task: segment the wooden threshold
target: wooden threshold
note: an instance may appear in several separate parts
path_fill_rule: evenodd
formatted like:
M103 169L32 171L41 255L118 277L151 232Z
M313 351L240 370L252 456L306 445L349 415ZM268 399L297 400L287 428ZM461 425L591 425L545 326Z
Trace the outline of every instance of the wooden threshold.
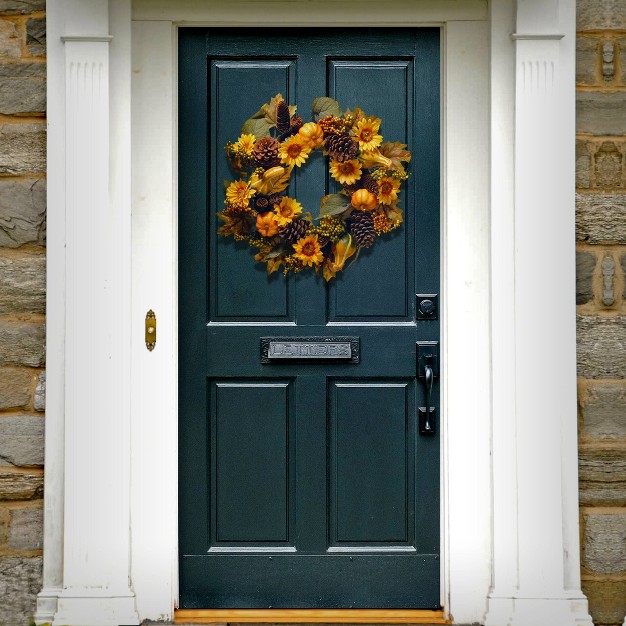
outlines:
M175 611L174 624L259 623L311 623L382 624L451 624L451 620L444 618L444 611L421 610L350 609L180 609Z

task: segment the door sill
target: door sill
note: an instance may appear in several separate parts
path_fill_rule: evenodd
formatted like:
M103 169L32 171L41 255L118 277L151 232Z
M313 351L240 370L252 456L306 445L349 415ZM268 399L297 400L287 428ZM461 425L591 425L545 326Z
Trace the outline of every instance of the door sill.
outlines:
M452 624L450 620L445 617L443 611L424 610L344 609L180 609L175 611L174 624L276 623L317 623L388 624Z

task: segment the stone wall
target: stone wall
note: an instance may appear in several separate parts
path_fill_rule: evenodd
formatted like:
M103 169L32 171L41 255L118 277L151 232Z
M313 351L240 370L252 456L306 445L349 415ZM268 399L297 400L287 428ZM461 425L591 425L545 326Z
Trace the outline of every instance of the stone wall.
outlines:
M0 626L26 626L34 612L36 594L40 590L42 560L44 387L45 329L45 128L46 84L45 44L45 0L0 0L0 599Z
M577 154L576 171L577 275L579 427L579 455L583 590L588 597L595 624L622 624L626 610L626 223L626 0L577 0Z

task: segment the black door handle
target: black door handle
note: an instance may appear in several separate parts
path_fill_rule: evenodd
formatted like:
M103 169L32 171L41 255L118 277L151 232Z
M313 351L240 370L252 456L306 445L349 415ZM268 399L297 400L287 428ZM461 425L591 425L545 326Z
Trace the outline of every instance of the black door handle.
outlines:
M418 415L419 433L422 435L431 435L435 434L435 428L436 408L431 405L432 392L434 379L437 375L438 363L438 346L437 342L418 342L416 346L416 363L417 377L424 380L425 390L425 401L426 407L418 407Z

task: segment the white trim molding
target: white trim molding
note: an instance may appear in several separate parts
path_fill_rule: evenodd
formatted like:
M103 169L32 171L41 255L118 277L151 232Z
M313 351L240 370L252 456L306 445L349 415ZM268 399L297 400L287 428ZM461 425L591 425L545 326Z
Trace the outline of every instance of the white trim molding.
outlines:
M446 0L363 0L368 9L356 15L350 0L88 0L58 0L48 5L48 361L43 588L39 595L36 622L70 626L106 626L172 619L177 600L177 209L176 205L177 35L178 26L253 26L278 20L293 26L438 26L442 28L442 415L442 605L455 624L481 623L496 626L592 626L580 588L577 501L575 380L573 187L574 109L574 0ZM154 352L145 350L142 323L149 308L156 312L160 334Z
M494 118L515 114L513 132L503 143L498 123L492 127L492 162L504 157L503 169L512 192L503 189L494 175L492 182L493 421L493 581L486 626L592 626L586 599L581 591L578 525L576 383L574 284L574 84L575 0L518 0L515 14L492 2L492 37L496 42L508 22L517 32L535 33L514 38L515 58L509 110L504 113L494 101ZM500 60L492 65L492 87L497 80L508 80Z

